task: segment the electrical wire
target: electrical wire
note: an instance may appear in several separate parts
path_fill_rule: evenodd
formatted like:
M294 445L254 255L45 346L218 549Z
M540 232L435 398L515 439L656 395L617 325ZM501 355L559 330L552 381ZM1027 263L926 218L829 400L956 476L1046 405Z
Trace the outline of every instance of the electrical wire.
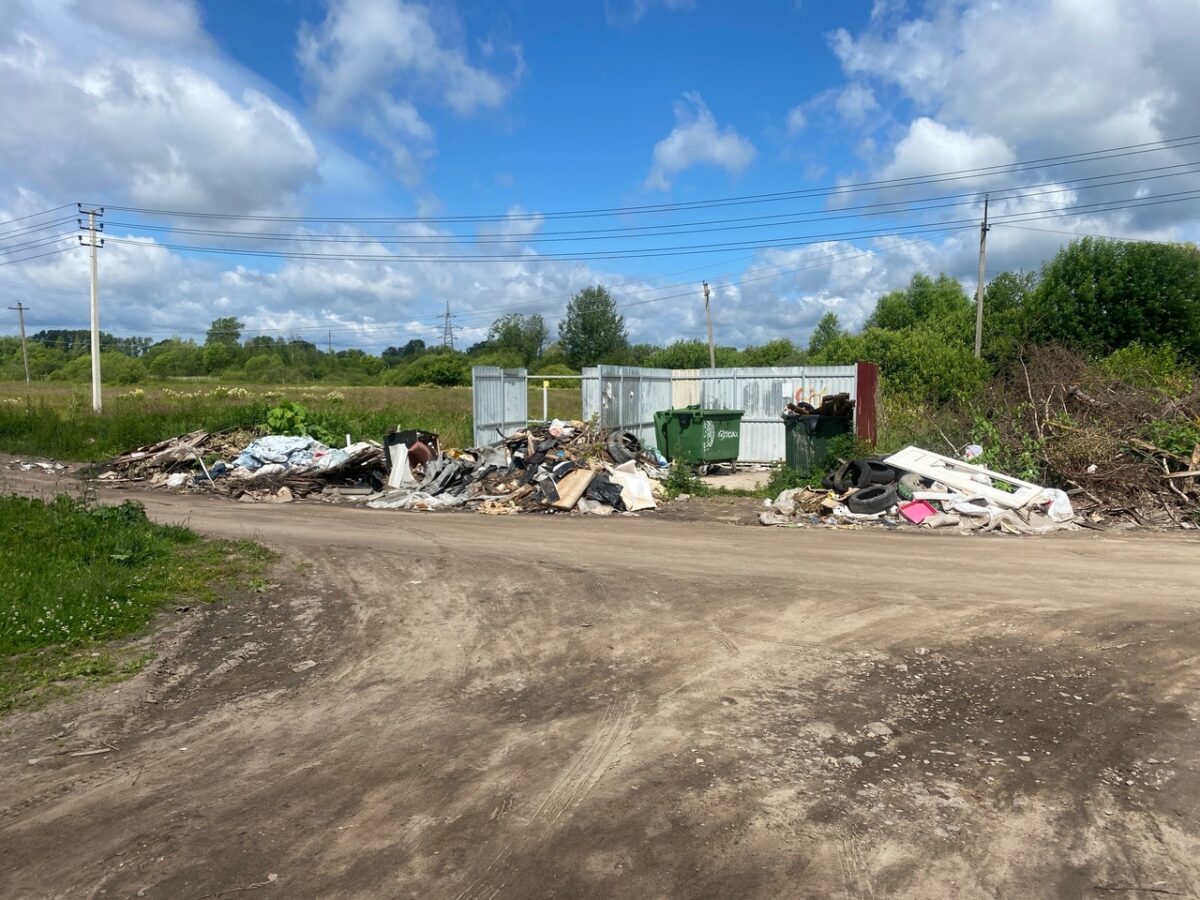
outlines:
M592 261L638 259L704 253L717 250L785 248L833 240L852 240L901 233L937 233L975 220L971 219L950 219L936 225L921 224L887 229L860 229L811 235L795 235L762 240L650 247L633 250L606 250L570 253L478 254L441 254L432 256L389 254L343 254L219 247L189 244L147 242L109 236L105 239L115 243L137 245L151 248L254 257L339 261L376 261L397 262L420 261L454 262L567 261ZM1190 190L1149 197L1081 204L1017 214L1008 218L1013 221L1024 221L1024 215L1042 216L1046 212L1070 210L1109 211L1197 199L1200 191ZM1007 220L998 216L997 222Z
M1033 168L1049 168L1180 149L1200 144L1200 134L1104 149L924 175L862 182L791 191L773 192L697 201L522 214L491 214L447 216L363 217L324 216L280 216L172 210L101 203L107 209L151 216L272 222L368 223L414 224L423 223L512 222L534 219L585 218L670 212L836 195L960 180Z
M47 210L5 220L0 222L0 226L4 226L10 224L45 215L64 209L76 206L74 203L68 203Z
M438 234L422 235L369 234L343 236L194 228L115 221L108 222L109 227L122 227L140 231L309 244L379 244L390 246L532 244L695 234L803 224L815 219L825 221L946 209L979 203L979 191L952 195L843 207L835 211L815 210L787 215L758 216L620 228L541 232L536 234L492 236ZM991 190L994 201L1015 200L1200 174L1200 160L1178 164L1104 175ZM1062 185L1143 173L1159 174L1067 187ZM1031 189L1053 186L1040 192ZM1186 168L1190 171L1165 171Z

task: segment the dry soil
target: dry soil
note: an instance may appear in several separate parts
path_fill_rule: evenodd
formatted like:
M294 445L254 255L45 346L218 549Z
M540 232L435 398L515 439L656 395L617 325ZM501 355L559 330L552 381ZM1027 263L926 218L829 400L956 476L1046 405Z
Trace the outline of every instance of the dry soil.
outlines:
M1186 535L1080 534L1027 538L750 528L714 521L376 512L315 504L254 506L204 498L141 494L155 519L184 522L208 535L257 538L281 553L274 590L221 607L165 613L153 665L135 679L0 721L0 895L15 897L355 897L514 898L549 897L978 898L1195 896L1200 889L1200 644L1200 542Z

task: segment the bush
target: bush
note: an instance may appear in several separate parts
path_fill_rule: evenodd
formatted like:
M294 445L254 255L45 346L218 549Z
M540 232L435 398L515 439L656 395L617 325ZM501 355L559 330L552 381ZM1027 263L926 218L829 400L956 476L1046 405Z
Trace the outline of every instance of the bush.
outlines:
M115 351L101 352L101 383L126 385L139 383L145 379L147 374L144 364L139 360ZM91 379L91 355L83 355L72 360L52 376L53 380L58 380L88 383Z
M1176 349L1166 345L1154 347L1135 342L1114 352L1100 361L1099 368L1102 373L1116 380L1135 387L1159 391L1171 397L1180 397L1190 391L1194 375L1180 360Z
M413 387L429 385L445 387L467 385L470 381L468 360L464 355L455 353L432 353L420 357L400 370L399 381L400 385Z

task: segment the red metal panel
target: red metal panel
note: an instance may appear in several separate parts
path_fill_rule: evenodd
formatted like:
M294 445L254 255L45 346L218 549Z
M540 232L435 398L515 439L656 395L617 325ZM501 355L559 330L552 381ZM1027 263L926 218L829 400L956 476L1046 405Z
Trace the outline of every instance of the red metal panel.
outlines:
M879 392L879 369L875 363L859 361L857 364L855 396L855 435L860 440L875 446L877 440L877 416Z

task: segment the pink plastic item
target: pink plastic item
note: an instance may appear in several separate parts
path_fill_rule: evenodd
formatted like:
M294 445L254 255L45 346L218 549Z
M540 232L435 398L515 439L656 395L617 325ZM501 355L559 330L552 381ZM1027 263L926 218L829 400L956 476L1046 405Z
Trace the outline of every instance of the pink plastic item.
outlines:
M927 518L938 514L938 510L925 500L915 500L899 505L898 510L901 517L914 524L919 524Z

